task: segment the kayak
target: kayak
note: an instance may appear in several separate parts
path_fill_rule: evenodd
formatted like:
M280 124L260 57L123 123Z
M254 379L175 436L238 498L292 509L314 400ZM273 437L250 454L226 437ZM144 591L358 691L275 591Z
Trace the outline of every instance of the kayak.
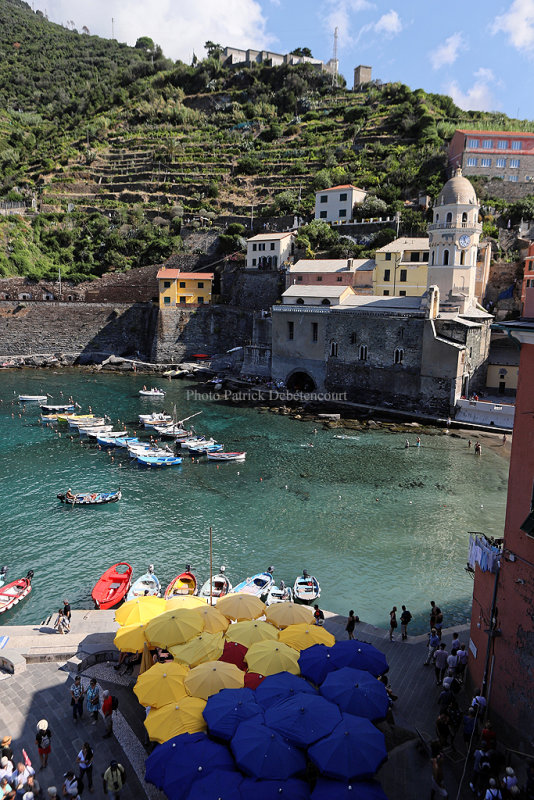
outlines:
M105 609L111 608L122 600L130 588L131 584L132 568L127 562L119 562L106 570L102 575L95 585L92 591L92 597L96 608Z
M197 585L197 580L193 573L188 568L187 570L174 578L169 584L165 592L165 600L178 595L193 595L196 593Z

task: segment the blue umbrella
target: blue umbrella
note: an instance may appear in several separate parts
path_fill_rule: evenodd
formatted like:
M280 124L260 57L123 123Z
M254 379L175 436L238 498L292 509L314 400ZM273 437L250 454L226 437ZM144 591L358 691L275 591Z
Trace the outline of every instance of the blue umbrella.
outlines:
M303 694L296 695L280 702L265 711L266 724L279 732L294 744L305 747L330 734L337 724L341 722L341 713L336 705L317 695Z
M347 640L336 643L331 649L334 664L337 669L347 666L367 671L376 677L387 672L389 668L385 655L375 647L368 643L355 640Z
M214 770L214 771L195 781L192 785L188 794L176 794L173 796L169 796L169 800L235 800L240 797L240 787L244 778L238 771Z
M316 786L311 796L312 800L388 800L380 784L374 781L356 781L352 783L343 783L320 778L317 782Z
M285 781L265 780L255 781L249 778L245 778L242 783L240 789L243 800L281 800L310 800L310 791L308 785L304 781L296 779L289 779Z
M342 712L346 712L375 721L385 719L388 710L389 702L386 687L372 675L368 672L348 667L344 667L327 675L320 689L320 694L332 702L336 703Z
M175 755L179 753L182 745L188 746L195 743L202 742L209 742L206 734L202 732L191 734L184 734L176 736L164 743L157 746L146 760L145 765L146 769L145 774L145 781L151 783L161 790L165 782L167 768L171 766Z
M306 760L303 754L279 734L262 723L258 723L256 719L241 722L231 742L231 747L237 766L248 774L258 778L266 778L280 780L284 780L304 770L306 766Z
M337 668L334 665L333 652L336 646L328 647L322 644L316 644L302 651L299 658L299 664L302 676L310 680L315 684L320 685L323 681L328 673Z
M339 780L353 780L359 778L371 777L378 769L387 757L384 735L367 719L356 717L350 714L343 714L342 720L329 735L309 748L308 756L319 769L322 775Z
M316 689L307 681L300 677L287 672L282 672L266 677L255 691L257 702L265 708L267 708L284 699L291 697L298 693L304 693L317 694Z
M174 738L175 747L167 749L167 762L162 766L160 750L165 751L165 745L161 745L153 753L158 757L151 763L153 756L149 756L147 760L146 774L150 776L150 781L156 783L152 778L158 769L163 776L163 780L160 786L170 798L185 796L196 779L210 773L214 770L222 770L235 771L235 766L231 753L227 747L212 741L203 733L198 734L183 734Z
M203 712L210 734L229 741L233 737L240 722L257 716L259 721L263 722L263 709L256 701L255 692L246 688L239 689L224 689L208 698L206 706Z

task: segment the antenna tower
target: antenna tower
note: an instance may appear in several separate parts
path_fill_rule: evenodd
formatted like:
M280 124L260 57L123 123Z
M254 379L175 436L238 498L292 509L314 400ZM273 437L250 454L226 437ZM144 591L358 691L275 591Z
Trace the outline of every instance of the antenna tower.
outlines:
M111 21L111 34L112 41L115 37L114 36L114 19L112 16Z
M337 82L338 64L338 28L336 25L334 32L333 49L333 53L332 62L333 60L332 69L332 85L335 86Z

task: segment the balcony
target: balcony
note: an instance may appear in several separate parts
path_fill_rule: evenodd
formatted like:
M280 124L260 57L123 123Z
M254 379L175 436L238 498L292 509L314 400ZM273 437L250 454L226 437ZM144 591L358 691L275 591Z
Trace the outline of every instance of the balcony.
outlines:
M475 232L482 232L482 223L478 223L462 222L460 223L446 222L444 223L432 223L428 225L428 230L464 229L469 229Z

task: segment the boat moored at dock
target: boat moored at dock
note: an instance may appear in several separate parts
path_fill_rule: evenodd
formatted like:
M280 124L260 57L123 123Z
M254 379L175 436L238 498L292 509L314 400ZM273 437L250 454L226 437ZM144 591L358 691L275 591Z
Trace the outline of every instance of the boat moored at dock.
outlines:
M296 578L293 588L293 602L309 605L320 598L320 586L318 580L313 576L309 575L307 571L304 569L302 575Z
M119 562L107 569L96 583L92 591L92 597L96 608L105 609L109 609L118 604L124 597L129 590L131 586L132 567L126 562Z

